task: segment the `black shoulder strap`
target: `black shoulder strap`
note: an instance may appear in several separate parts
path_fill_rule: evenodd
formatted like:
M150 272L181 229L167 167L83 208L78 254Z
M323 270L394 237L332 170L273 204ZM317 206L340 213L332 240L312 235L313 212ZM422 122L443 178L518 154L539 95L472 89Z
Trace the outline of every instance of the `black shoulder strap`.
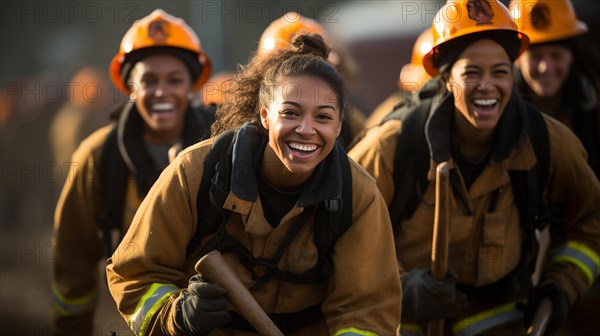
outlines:
M315 244L318 251L318 260L315 266L301 274L293 273L280 270L277 266L279 259L288 248L307 219L303 215L313 212L310 208L305 210L297 222L284 239L280 245L274 259L269 261L261 260L257 263L270 267L265 275L256 282L258 286L264 285L271 278L303 284L323 283L329 277L332 265L332 251L337 241L347 230L352 224L352 179L350 163L346 153L340 144L336 144L333 150L337 150L340 158L340 166L342 178L342 190L341 199L328 200L316 206L313 228ZM253 265L246 263L247 267L252 272Z
M237 130L228 130L216 138L204 163L204 171L197 197L196 203L198 215L198 220L196 232L188 244L187 249L187 255L191 255L200 244L202 239L217 231L226 214L222 208L230 188L230 176L232 155L234 140L237 135Z
M333 246L352 224L352 202L353 198L352 191L352 177L350 163L346 153L341 147L337 146L333 149L338 151L340 159L340 164L342 179L342 194L340 200L329 200L318 206L316 211L314 225L315 243L317 247L319 255L319 262L318 267L325 268L328 270L322 270L324 275L329 271Z
M528 119L528 137L532 145L537 161L536 165L529 170L508 170L515 198L515 202L519 212L521 225L524 232L524 238L521 244L521 257L518 266L496 286L494 292L499 294L506 293L505 289L517 291L521 288L527 288L530 284L531 276L535 269L538 250L538 244L535 234L535 229L542 229L550 223L548 208L544 198L544 193L549 179L550 153L548 131L541 112L528 103L526 108Z
M128 176L128 169L119 151L116 122L115 125L109 133L103 145L99 169L99 181L104 194L106 209L97 216L97 224L102 233L103 249L105 256L110 257L114 251L114 245L111 232L114 229L121 230L125 203L125 196L127 188Z
M535 234L535 229L543 228L548 222L548 217L546 205L543 195L548 181L549 173L550 154L548 133L546 125L541 113L531 105L527 104L528 128L528 136L534 150L537 161L536 166L527 171L519 170L508 170L515 197L515 202L521 218L521 226L524 232L524 237L521 243L521 256L518 264L509 274L494 283L478 287L461 285L461 289L466 293L470 291L471 295L478 297L485 297L491 302L496 302L528 288L531 284L531 276L535 269L538 250L538 244Z
M390 120L402 120L402 126L397 139L397 146L394 158L394 169L393 176L395 193L390 208L390 218L394 226L402 219L410 218L420 201L422 192L427 185L427 174L429 166L430 157L425 134L425 125L431 105L432 100L428 99L416 106L397 110L388 116L383 122Z
M537 162L534 168L527 171L510 170L509 173L515 196L515 201L520 214L522 223L526 226L530 225L534 228L543 228L547 223L547 210L546 203L544 199L544 193L548 182L550 161L550 147L547 127L541 112L526 102L526 109L528 117L528 137L534 150Z
M232 150L234 139L237 132L230 130L217 138L205 162L205 169L197 199L197 206L199 215L197 229L187 248L187 254L191 255L197 248L205 237L214 233L218 235L203 247L200 256L215 248L222 248L228 251L235 251L246 266L252 272L255 264L267 265L270 269L259 282L263 283L271 278L300 283L320 283L328 276L330 270L332 249L338 239L352 224L352 180L350 163L344 150L339 143L333 148L339 152L343 185L341 199L328 201L317 207L314 226L315 240L319 254L319 260L317 265L303 274L294 274L279 270L274 261L253 258L243 245L227 234L223 224L226 220L229 213L221 208L229 192ZM289 234L289 239L280 246L280 255L285 251L298 232ZM303 216L296 228L300 228L306 220ZM305 210L305 214L309 214L313 211Z

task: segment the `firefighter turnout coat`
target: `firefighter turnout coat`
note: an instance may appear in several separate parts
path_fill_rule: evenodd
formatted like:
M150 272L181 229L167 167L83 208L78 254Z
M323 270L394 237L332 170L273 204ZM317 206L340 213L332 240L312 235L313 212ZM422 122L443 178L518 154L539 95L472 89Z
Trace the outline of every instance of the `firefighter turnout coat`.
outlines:
M197 228L198 219L209 205L197 205L198 193L204 172L204 162L215 140L211 139L188 148L165 170L140 207L129 230L107 265L109 288L119 310L134 332L139 335L171 335L182 334L174 322L177 296L195 273L194 267L200 256L199 249L206 243L206 239L188 255L186 249ZM332 269L326 282L311 284L302 284L272 279L261 289L253 292L253 296L267 314L298 312L315 305L319 305L325 318L292 333L298 335L394 335L399 324L401 291L390 222L385 203L372 178L355 163L351 161L352 189L352 225L340 236L332 250ZM271 259L298 216L311 206L339 194L341 189L340 172L337 168L338 152L334 151L324 160L333 160L332 166L320 164L302 190L299 200L274 228L265 219L255 179L262 152L267 144L267 137L252 126L246 125L240 129L233 150L231 190L222 207L231 213L224 225L228 233L244 245L255 258ZM277 265L281 270L301 273L313 267L317 262L318 252L313 237L314 212L302 228ZM224 253L225 260L245 286L250 287L255 283L251 273L243 266L235 253ZM212 329L211 335L242 335L242 331L223 328Z
M78 321L92 328L91 319L96 305L99 279L98 264L104 256L112 254L113 246L103 246L106 241L105 234L113 234L112 241L116 245L121 237L121 233L127 230L136 211L147 191L158 176L163 167L155 167L145 149L141 134L143 122L135 107L131 101L118 110L120 117L116 123L99 129L83 141L73 156L68 177L58 202L55 215L54 242L57 249L57 256L53 265L52 304L58 319L71 319L74 324ZM182 137L183 146L197 142L202 134L207 135L212 117L212 111L201 109L189 109L186 115L186 128ZM123 159L123 182L115 181L103 181L100 177L102 156L108 153L105 144L113 131L117 133L112 160L116 156ZM110 198L120 197L124 202L121 221L114 221L119 225L110 232L103 232L100 228L103 215L109 206ZM117 190L125 195L107 195L107 189ZM118 183L123 184L111 189L109 183ZM113 180L116 175L106 175ZM73 325L66 328L77 328Z
M413 269L430 267L433 229L435 189L435 171L437 163L448 160L450 170L450 238L448 267L456 273L458 288L464 290L469 298L468 312L445 324L457 335L474 334L497 322L522 317L515 307L514 301L526 297L526 293L513 293L500 298L479 297L478 289L494 284L514 270L523 254L521 242L524 238L508 170L530 170L536 163L536 157L525 126L523 104L514 103L522 99L513 92L513 96L498 124L490 161L468 189L450 151L452 115L454 111L453 99L449 95L432 103L425 131L430 151L429 182L416 209L410 218L393 224L399 265L402 273ZM543 116L549 134L550 158L549 176L545 194L547 203L557 209L560 215L551 226L550 265L543 270L542 281L558 282L566 291L570 304L579 299L598 276L600 257L600 185L586 161L586 153L579 141L567 127L548 116ZM350 151L349 156L362 166L374 177L387 205L391 204L395 193L393 175L398 133L403 126L400 120L391 120L369 130L363 139ZM402 324L403 334L420 334L423 326L410 325L403 315Z

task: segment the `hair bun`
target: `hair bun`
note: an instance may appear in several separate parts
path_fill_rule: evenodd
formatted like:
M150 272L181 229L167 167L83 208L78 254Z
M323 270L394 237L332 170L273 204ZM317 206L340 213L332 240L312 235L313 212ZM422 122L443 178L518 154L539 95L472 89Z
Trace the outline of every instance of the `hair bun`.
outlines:
M296 52L300 54L308 54L320 57L327 60L330 50L329 46L325 43L321 35L317 34L301 34L294 37L292 41L292 49Z

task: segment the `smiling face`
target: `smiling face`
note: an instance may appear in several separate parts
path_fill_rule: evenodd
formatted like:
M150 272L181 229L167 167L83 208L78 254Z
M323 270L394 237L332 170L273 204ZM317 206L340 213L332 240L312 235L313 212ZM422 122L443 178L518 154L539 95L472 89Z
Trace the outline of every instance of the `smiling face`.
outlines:
M136 106L146 125L144 136L147 141L159 144L167 144L180 137L183 130L184 115L189 103L188 94L192 89L192 84L189 72L184 63L175 57L167 54L159 54L146 57L136 63L129 78L129 82L133 82L131 98L136 99Z
M533 45L518 59L517 64L522 72L523 78L536 95L542 97L554 97L559 93L568 76L571 64L573 60L573 54L568 48L555 44L549 44L545 45Z
M511 67L511 61L505 50L497 43L488 39L481 39L468 46L460 55L452 67L446 84L447 88L454 96L457 125L460 131L471 132L489 132L493 131L510 99L513 79Z
M265 150L263 162L267 163L275 157L284 165L287 171L294 174L293 182L300 183L305 182L320 162L324 160L331 151L341 130L341 116L338 98L326 82L314 76L303 75L295 77L281 77L273 89L273 98L269 106L262 107L260 112L261 122L264 128L268 130L269 144Z

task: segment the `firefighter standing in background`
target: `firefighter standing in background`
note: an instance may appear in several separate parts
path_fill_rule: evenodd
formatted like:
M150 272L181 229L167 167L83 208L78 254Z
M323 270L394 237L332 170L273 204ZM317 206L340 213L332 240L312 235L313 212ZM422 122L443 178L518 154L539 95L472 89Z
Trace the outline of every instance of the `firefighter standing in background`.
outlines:
M212 76L207 82L204 86L201 92L201 101L207 105L211 105L215 108L222 104L227 98L225 93L227 90L235 74L231 72L227 71L222 71Z
M93 332L93 318L99 289L98 263L104 256L108 257L128 227L138 206L152 185L177 151L199 141L203 135L208 137L214 114L211 110L191 107L189 98L205 83L211 72L211 62L202 50L198 37L184 21L157 9L149 15L133 24L122 40L120 50L111 63L110 74L114 84L132 99L119 109L114 123L95 132L83 141L73 156L70 172L61 194L56 210L54 240L59 254L54 265L52 289L56 333L61 334L88 335Z
M333 66L327 63L328 49L319 35L298 35L290 47L255 56L234 79L227 99L218 111L213 131L218 137L188 148L163 173L142 204L129 230L108 264L107 271L110 290L122 315L137 335L256 335L251 326L226 303L224 288L206 281L194 271L194 265L201 256L214 248L221 251L227 263L285 335L394 335L399 323L401 291L390 223L387 210L375 183L358 165L348 160L344 150L336 140L341 131L345 94L344 82ZM138 250L130 251L129 246L139 246ZM215 153L221 160L213 160Z
M374 109L367 119L365 123L366 128L379 124L383 119L387 115L393 110L395 106L404 102L413 94L422 89L427 81L431 78L423 66L423 57L431 50L433 43L432 39L433 37L431 28L428 28L420 34L414 44L410 63L404 65L401 70L398 81L398 85L399 91L394 93Z
M320 34L332 50L329 55L328 62L334 66L342 75L347 83L351 83L356 75L357 67L350 55L332 41L324 27L316 21L301 15L295 12L288 12L278 19L272 22L265 30L260 38L257 53L268 53L278 49L290 47L292 39L301 32ZM351 104L346 107L345 116L339 141L347 148L355 136L361 132L364 128L365 117L362 111Z
M596 51L585 45L580 37L588 31L586 24L577 20L576 14L570 1L543 1L535 0L513 1L509 4L509 8L520 30L530 37L530 46L516 62L517 72L516 80L517 86L523 96L545 113L551 115L569 127L578 137L588 152L588 161L598 177L600 175L600 105L598 101L600 94L600 68L597 64L598 56L592 56ZM581 302L573 307L568 318L565 333L577 335L584 334L600 334L600 282L596 281L594 285Z
M92 66L85 66L78 70L68 82L74 84L69 93L68 101L63 104L54 117L49 127L49 138L52 148L55 162L61 167L68 166L70 158L81 142L92 133L110 122L109 114L112 95L108 93L110 84L108 77ZM67 175L63 173L64 177L57 181L57 194L64 183Z
M440 74L441 88L437 95L420 103L401 118L391 120L370 130L349 154L374 177L390 209L394 229L403 289L402 334L417 335L423 332L427 321L445 319L446 334L463 335L523 335L541 299L551 299L553 307L547 332L554 333L564 322L569 306L580 299L598 276L600 254L600 184L587 163L585 151L576 137L567 127L524 102L513 86L512 63L527 47L528 37L519 32L506 7L496 0L450 0L437 12L432 27L435 47L424 57L424 66L431 75ZM429 272L433 231L435 184L432 180L439 162L448 162L450 179L449 273L444 281L436 281ZM551 264L543 269L540 282L533 287L531 280L537 249L534 230L545 228L549 214L551 237ZM394 179L394 174L402 169L406 180ZM397 203L405 193L411 196L403 203ZM403 210L397 216L394 209L399 207ZM526 305L515 303L528 298ZM463 13L451 17L447 13ZM545 205L553 209L544 211Z
M600 69L597 50L585 45L580 36L588 31L585 23L578 21L571 2L567 0L513 0L509 6L519 29L530 37L530 46L516 62L517 70L516 80L518 89L523 95L543 112L552 116L567 125L579 138L588 152L588 161L598 177L600 174L600 104L598 100L600 96Z

